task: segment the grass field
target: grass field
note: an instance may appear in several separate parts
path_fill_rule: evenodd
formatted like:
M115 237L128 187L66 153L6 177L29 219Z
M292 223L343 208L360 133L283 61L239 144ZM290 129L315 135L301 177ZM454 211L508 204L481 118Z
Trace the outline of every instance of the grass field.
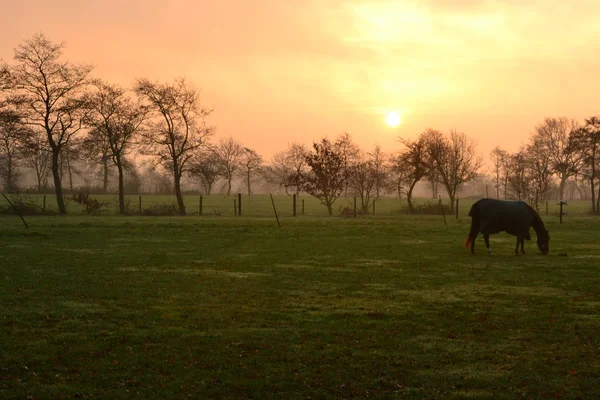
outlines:
M439 216L399 216L344 218L283 217L280 230L271 217L179 217L51 216L27 218L31 229L25 230L17 216L0 216L0 398L286 398L509 399L598 398L600 386L600 219L572 215L561 225L556 217L545 217L551 236L551 256L541 257L533 241L526 243L527 256L513 256L514 238L504 234L491 236L496 256L488 256L480 238L474 257L462 246L468 230L469 218L449 219L447 228Z

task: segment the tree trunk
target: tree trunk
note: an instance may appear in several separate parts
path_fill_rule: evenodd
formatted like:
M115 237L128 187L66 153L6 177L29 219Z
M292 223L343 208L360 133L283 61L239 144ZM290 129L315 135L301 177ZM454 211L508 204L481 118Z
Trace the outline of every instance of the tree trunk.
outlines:
M412 193L418 181L417 182L416 180L412 182L407 193L407 201L409 212L409 213L413 213L414 210L412 200Z
M181 178L181 176L180 172L176 166L174 172L174 176L175 192L179 209L179 214L182 215L186 215L185 205L184 204L182 195L180 182Z
M73 187L73 183L72 170L70 160L70 154L68 150L66 155L67 157L67 167L69 178L69 187L71 192L74 192Z
M119 158L117 158L118 180L118 194L119 210L119 214L124 215L126 212L125 208L124 195L124 177L123 168L122 166Z
M247 186L248 196L250 196L252 195L251 188L251 176L250 169L248 169L247 172Z
M108 157L104 156L106 157L103 157L103 193L107 193L108 185ZM121 165L121 169L119 172L122 176L122 167Z
M328 201L326 204L328 211L328 215L331 216L332 216L333 212L332 211L332 203L331 205Z
M230 196L231 190L231 186L232 178L230 177L228 177L228 185L227 196Z
M560 201L564 200L564 192L567 179L567 177L563 175L560 179L559 190L559 196L558 200Z
M65 214L67 213L64 201L62 187L60 171L60 165L59 160L60 152L60 148L53 148L52 151L52 167L51 167L53 175L55 189L57 200L58 209L60 214Z

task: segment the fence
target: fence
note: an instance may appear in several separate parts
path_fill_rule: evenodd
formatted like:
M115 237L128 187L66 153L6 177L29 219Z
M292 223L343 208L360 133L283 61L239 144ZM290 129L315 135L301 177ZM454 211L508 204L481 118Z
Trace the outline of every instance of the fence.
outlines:
M319 217L329 216L326 207L316 198L306 195L274 195L272 203L269 195L258 195L248 196L237 194L232 196L212 195L208 196L192 195L183 196L187 215L217 216L274 217L273 203L280 217L300 217L304 216ZM409 213L405 200L392 197L383 197L369 203L368 210L362 210L360 197L341 197L333 205L333 216L351 217L382 216ZM174 195L125 195L125 203L127 215L178 215L178 208ZM22 195L6 195L26 214L56 214L58 210L55 194L24 194ZM568 206L555 201L548 201L540 205L540 215L555 216L561 219L568 215L588 215L590 207L587 201L569 202ZM91 195L90 197L104 204L101 215L118 215L118 197L114 195ZM456 199L455 215L449 215L446 210L445 217L454 218L467 215L471 205L477 198ZM414 199L416 207L432 206L419 213L441 214L443 209L435 199ZM85 214L85 207L77 203L69 196L65 196L65 203L69 214ZM6 199L0 197L0 212L14 214L13 210ZM444 198L443 204L448 209L448 201Z

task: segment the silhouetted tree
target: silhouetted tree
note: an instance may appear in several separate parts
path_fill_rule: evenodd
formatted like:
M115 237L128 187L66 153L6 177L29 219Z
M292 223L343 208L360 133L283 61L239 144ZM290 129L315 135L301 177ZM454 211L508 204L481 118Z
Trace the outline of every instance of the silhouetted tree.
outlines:
M62 151L68 144L74 135L82 129L83 104L79 97L80 90L84 88L87 83L87 78L93 67L86 65L73 65L68 62L60 61L64 44L55 44L50 41L42 34L36 34L15 49L14 58L16 64L9 67L10 76L8 85L11 92L9 101L18 108L18 112L24 123L33 126L41 127L45 132L52 159L51 167L59 212L65 215L66 211L63 195L60 171L60 156Z
M495 147L490 154L490 158L492 165L492 171L494 182L494 186L496 190L496 198L499 199L500 197L500 189L505 183L505 179L508 175L506 169L508 154L505 150L500 149L499 147ZM504 191L504 196L506 199L506 188Z
M481 168L482 162L476 155L476 148L474 142L463 133L460 133L453 130L447 138L442 136L437 136L428 141L429 153L439 177L440 181L444 186L449 197L451 211L454 211L456 194L461 185L472 180L477 177L479 169Z
M252 174L256 172L261 166L263 162L262 157L252 149L245 147L242 149L244 150L241 157L241 165L243 166L247 185L247 192L248 196L252 196L251 184L251 180Z
M172 173L173 177L174 187L180 214L185 216L186 212L181 189L181 179L188 168L188 163L195 151L205 145L206 138L212 133L212 129L206 126L205 119L213 111L201 107L198 91L184 79L177 79L171 84L164 84L152 82L146 79L139 79L135 85L135 90L149 112L149 120L147 128L142 131L145 153L157 156L159 161L164 168Z
M118 175L119 214L126 214L124 198L125 158L128 154L146 116L146 110L132 100L122 88L99 81L94 81L95 92L88 94L87 101L89 112L85 123L93 128L87 138L88 146L96 150L103 163L104 175L104 190L106 191L108 175L108 160L117 167ZM180 156L177 160L181 165L182 160ZM177 168L181 171L181 166Z
M329 140L325 138L318 142L313 144L313 150L305 155L305 161L308 167L308 171L302 172L296 176L296 182L300 190L304 191L320 200L327 208L329 215L332 215L333 209L333 205L343 192L345 188L345 160L339 142L333 143Z
M350 167L348 178L348 188L356 195L358 195L361 201L361 208L362 212L367 212L370 208L375 200L379 198L378 190L381 186L385 179L385 174L383 164L384 158L378 146L376 146L373 152L365 154L359 154L356 159Z
M573 135L579 128L579 124L575 121L561 116L561 118L546 118L543 123L536 127L536 135L532 138L536 142L533 149L543 153L549 159L551 171L559 177L559 199L563 199L565 186L568 179L578 173L581 167L582 158L581 153L577 151L577 144Z
M20 118L12 111L0 109L0 177L5 191L10 193L17 191L18 181L20 174L19 167L24 157L23 155L24 145L28 139L33 133L30 129L20 123Z
M207 149L202 149L196 153L191 161L189 173L192 177L198 178L203 188L203 190L206 195L210 195L214 184L217 181L221 174L220 169L220 159L214 151Z
M573 139L575 142L582 159L582 163L581 174L588 183L590 187L591 193L592 211L597 214L600 213L600 122L600 118L596 117L592 117L585 120L585 125L575 132Z
M441 136L440 132L429 129L420 135L418 139L414 141L401 138L399 140L406 148L396 157L394 167L400 179L399 185L407 185L406 193L409 212L413 212L414 208L412 201L413 191L417 183L424 178L428 176L435 167L431 158L430 149L430 143L433 137Z
M219 170L222 177L227 181L227 195L231 195L232 182L238 171L241 165L241 160L245 150L241 144L230 137L225 140L221 140L217 146L213 149L219 160Z

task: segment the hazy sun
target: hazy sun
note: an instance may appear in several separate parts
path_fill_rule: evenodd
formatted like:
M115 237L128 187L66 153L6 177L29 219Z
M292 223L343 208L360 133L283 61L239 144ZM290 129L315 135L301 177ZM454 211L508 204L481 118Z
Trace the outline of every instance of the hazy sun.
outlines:
M396 111L392 111L387 114L386 120L387 124L391 127L395 127L399 125L401 122L401 118L398 112Z

